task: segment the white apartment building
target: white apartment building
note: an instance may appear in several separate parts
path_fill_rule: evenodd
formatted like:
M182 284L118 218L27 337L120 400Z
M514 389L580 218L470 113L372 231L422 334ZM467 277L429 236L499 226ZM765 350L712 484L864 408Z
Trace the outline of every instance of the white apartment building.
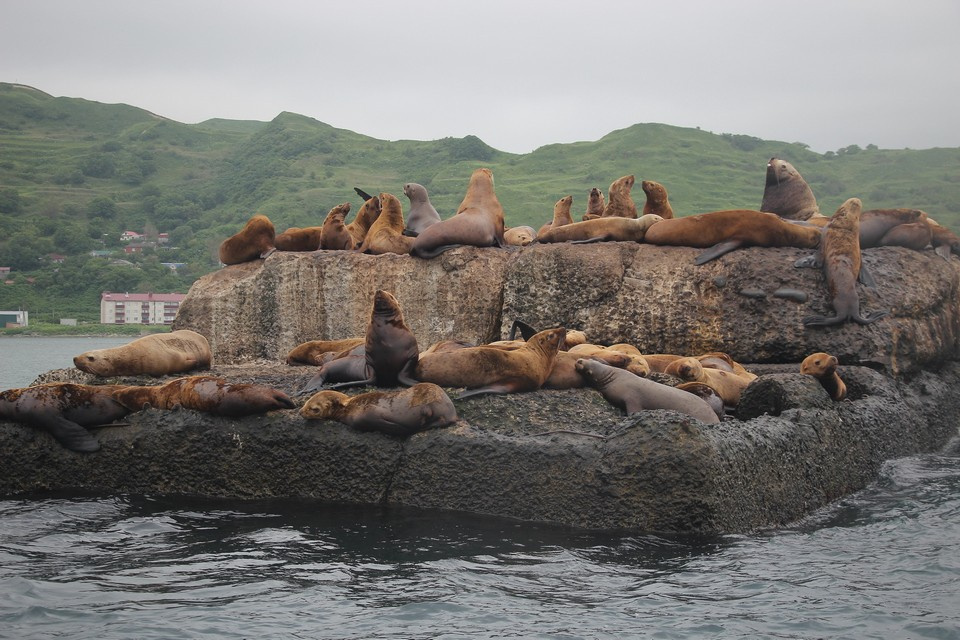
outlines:
M123 293L103 292L101 296L100 311L100 324L134 324L167 325L171 324L175 318L181 302L187 295L175 293Z

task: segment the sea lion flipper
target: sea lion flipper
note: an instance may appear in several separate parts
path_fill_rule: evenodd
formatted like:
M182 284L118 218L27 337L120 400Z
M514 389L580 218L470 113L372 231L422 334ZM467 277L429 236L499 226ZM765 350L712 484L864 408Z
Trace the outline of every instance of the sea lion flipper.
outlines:
M367 379L341 382L325 387L329 390L336 390L353 387L362 386L374 386L377 380L373 377Z
M366 202L368 200L372 199L373 197L358 187L354 187L354 191Z
M865 286L869 287L871 289L876 290L877 286L875 281L872 275L865 265L861 263L860 271L858 277L858 281Z
M740 240L728 240L716 244L712 247L701 253L696 257L694 261L696 265L701 265L738 248L744 243Z
M488 394L503 394L510 393L511 389L506 384L494 384L486 386L468 389L460 393L457 397L457 399L462 399L473 396Z
M583 244L599 242L605 241L608 238L599 236L598 237L588 238L587 239L571 240L567 241L571 244Z
M47 430L54 438L66 448L77 452L88 453L100 450L100 443L84 428L76 423L57 415L38 420L36 424Z
M859 324L870 324L889 315L890 311L888 310L878 310L862 316L858 315L853 317L852 319Z
M515 340L517 331L519 331L524 341L527 341L535 335L538 331L530 325L520 320L514 320L509 335L509 340Z
M820 254L815 253L796 260L794 264L795 268L806 268L815 267L819 268L823 265L820 264Z
M421 382L412 376L418 361L417 359L412 359L397 373L397 379L400 384L409 387L415 386L417 384Z
M934 252L945 260L949 261L952 254L950 246L945 244L935 247Z
M402 235L410 237L416 237L420 234L419 233L413 230L406 228L402 231Z

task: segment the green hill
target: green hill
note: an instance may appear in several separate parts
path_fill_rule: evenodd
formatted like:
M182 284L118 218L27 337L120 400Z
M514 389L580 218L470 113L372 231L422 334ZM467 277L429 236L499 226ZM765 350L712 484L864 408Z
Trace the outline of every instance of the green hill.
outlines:
M552 218L553 203L564 195L573 194L575 215L585 210L587 191L596 185L605 192L612 181L626 173L665 184L678 216L726 208L757 208L762 198L766 160L775 155L795 164L816 192L823 212L830 215L847 197L860 196L866 208L910 206L920 208L953 229L960 229L960 149L897 150L851 147L820 155L802 145L658 124L639 124L611 133L596 141L546 145L524 156L495 150L474 136L426 141L384 141L330 126L311 118L286 112L267 122L214 119L194 125L182 124L135 107L56 97L26 86L0 83L0 266L12 266L11 285L0 286L0 308L52 308L59 304L75 316L96 308L99 292L103 289L185 291L196 277L217 268L216 248L224 238L236 232L254 212L267 214L278 229L319 224L329 209L346 200L360 206L352 187L358 186L371 193L387 191L400 195L405 181L424 183L442 216L453 214L474 168L491 167L509 227L526 224L536 227ZM169 243L124 256L119 235L125 231L169 234ZM165 262L185 264L176 274L160 264ZM68 257L63 263L51 263L49 253ZM643 193L636 187L635 200L642 205ZM90 257L91 250L115 255Z

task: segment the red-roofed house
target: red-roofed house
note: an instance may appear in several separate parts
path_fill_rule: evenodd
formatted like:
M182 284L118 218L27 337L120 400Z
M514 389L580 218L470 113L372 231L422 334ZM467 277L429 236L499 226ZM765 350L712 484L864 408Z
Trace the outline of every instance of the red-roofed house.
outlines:
M117 293L105 292L101 294L100 313L100 323L105 324L171 324L175 318L180 304L187 295L176 293Z

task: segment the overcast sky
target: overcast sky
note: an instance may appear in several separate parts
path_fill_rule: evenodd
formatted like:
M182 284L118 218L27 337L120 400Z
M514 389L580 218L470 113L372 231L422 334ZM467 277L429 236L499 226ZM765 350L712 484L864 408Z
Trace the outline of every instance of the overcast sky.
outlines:
M820 153L854 144L896 148L960 147L960 3L956 0L793 0L545 1L501 0L439 1L293 0L0 0L0 81L30 85L51 94L140 107L187 124L216 117L267 121L286 110L377 138L429 140L473 134L500 150L524 153L549 143L591 140L636 123L655 122L806 144Z

